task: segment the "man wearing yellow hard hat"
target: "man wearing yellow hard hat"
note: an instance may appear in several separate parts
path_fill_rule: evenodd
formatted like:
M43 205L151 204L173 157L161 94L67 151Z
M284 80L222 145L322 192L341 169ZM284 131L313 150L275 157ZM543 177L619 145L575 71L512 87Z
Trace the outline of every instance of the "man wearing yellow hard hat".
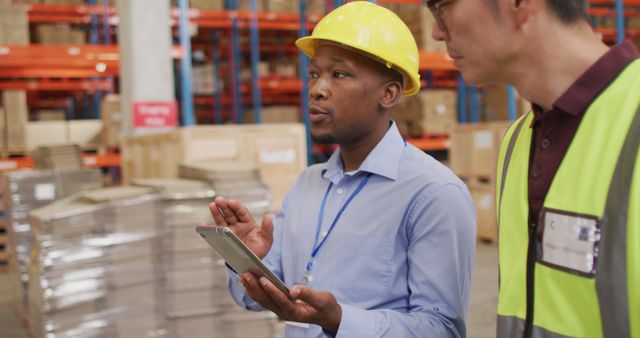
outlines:
M403 140L396 125L390 118L391 111L402 95L412 95L419 91L418 53L415 41L407 27L392 11L368 2L352 2L335 9L318 23L312 35L298 40L295 45L311 58L309 75L311 135L315 142L339 144L339 148L326 163L312 165L303 172L286 197L281 212L274 217L266 216L259 228L240 202L218 198L209 206L217 226L228 226L289 288L288 296L266 278L259 278L248 272L241 275L229 270L229 288L234 299L245 308L253 310L271 310L287 323L285 337L466 337L465 321L475 250L475 216L470 196L464 184L443 165Z

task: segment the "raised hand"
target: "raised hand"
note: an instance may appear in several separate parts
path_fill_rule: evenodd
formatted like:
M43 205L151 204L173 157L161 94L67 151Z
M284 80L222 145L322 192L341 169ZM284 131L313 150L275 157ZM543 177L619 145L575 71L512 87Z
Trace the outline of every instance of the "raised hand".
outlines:
M273 218L270 214L263 216L262 224L259 228L253 218L245 206L239 201L217 197L209 206L211 214L217 226L228 227L261 259L269 252L273 241Z

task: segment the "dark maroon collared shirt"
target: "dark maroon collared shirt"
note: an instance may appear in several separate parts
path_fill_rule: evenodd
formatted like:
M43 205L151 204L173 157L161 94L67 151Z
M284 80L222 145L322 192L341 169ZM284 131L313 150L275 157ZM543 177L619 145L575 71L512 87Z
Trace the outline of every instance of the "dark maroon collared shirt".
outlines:
M611 82L633 61L640 56L633 46L631 42L627 41L612 48L587 70L553 105L552 109L545 111L539 105L533 104L534 120L532 124L533 132L529 172L529 203L532 220L538 223L538 218L544 201L552 181L567 150L588 107Z

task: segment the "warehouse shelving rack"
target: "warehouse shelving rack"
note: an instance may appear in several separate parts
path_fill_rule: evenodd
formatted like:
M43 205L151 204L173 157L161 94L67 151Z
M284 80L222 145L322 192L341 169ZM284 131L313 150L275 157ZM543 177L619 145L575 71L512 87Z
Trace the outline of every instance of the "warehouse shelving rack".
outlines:
M235 0L227 0L225 11L210 11L189 9L186 0L178 0L178 7L171 12L174 23L178 28L181 46L173 47L172 56L181 62L180 72L189 72L191 59L191 43L188 33L188 24L218 31L212 35L211 47L214 63L219 63L226 56L232 63L230 72L232 93L227 96L219 92L209 96L193 96L190 92L187 77L182 73L181 92L183 125L195 124L193 105L204 105L213 107L214 121L218 123L223 120L223 106L232 106L231 115L235 121L243 121L242 104L253 104L257 122L261 119L260 108L263 103L270 104L275 103L300 104L303 109L307 108L306 69L306 57L300 56L300 78L260 77L256 63L261 52L280 51L293 54L297 50L291 46L287 48L259 44L259 33L269 30L298 31L298 35L306 35L320 17L283 13L269 13L255 12L257 1L251 0L251 12L237 11ZM83 24L89 26L89 45L75 46L56 45L0 46L0 89L22 89L30 91L78 91L93 95L94 101L98 101L102 92L114 91L114 80L118 75L119 54L117 46L112 44L112 27L118 20L116 10L106 1L98 5L95 0L89 0L85 6L35 4L30 6L28 14L30 23L60 23ZM427 87L446 87L457 88L459 96L466 99L459 100L459 120L463 122L479 120L478 88L465 84L446 54L420 52L421 70L426 76L423 85ZM621 42L625 36L638 37L638 29L624 29L624 17L639 17L640 0L592 0L591 16L616 16L616 29L596 28L606 39ZM250 54L252 78L251 84L239 83L239 60L242 51L248 48ZM439 150L448 148L448 139L440 137L426 137L409 141L425 150ZM30 158L0 159L0 169L31 166ZM87 161L106 166L117 165L118 155L110 154L103 158L99 156ZM33 102L35 106L68 106L67 100L54 100L44 102ZM510 87L509 104L509 118L515 119L515 93ZM239 46L240 30L250 31L250 41L248 46ZM219 44L221 32L229 31L231 35L230 44L224 47ZM395 3L418 4L420 0L382 0L381 3ZM327 1L327 9L340 6L341 0ZM306 13L306 1L300 1L300 13ZM215 76L221 76L218 68Z

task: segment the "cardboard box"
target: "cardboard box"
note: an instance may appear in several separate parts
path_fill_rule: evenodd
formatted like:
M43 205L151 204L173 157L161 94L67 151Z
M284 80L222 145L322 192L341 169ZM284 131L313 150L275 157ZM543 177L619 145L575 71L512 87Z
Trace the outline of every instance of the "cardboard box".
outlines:
M458 119L457 108L457 93L453 90L442 89L438 90L425 90L419 93L417 97L421 100L422 112L422 128L425 133L430 134L443 134L450 135L457 124Z
M0 23L6 26L13 26L28 27L28 16L27 18L28 7L27 6L15 4L15 5L6 6L2 6L0 14Z
M45 109L41 110L38 110L34 113L36 121L61 121L66 120L66 111L61 109Z
M86 36L85 32L79 29L72 28L69 24L41 24L36 27L36 41L42 44L61 44L82 45L86 43Z
M237 3L237 10L240 11L244 11L246 12L251 11L250 4L250 0L238 0ZM267 0L256 0L256 12L264 12L268 11L264 2Z
M267 12L276 13L299 13L299 5L297 0L266 0L265 8Z
M8 45L28 45L30 41L28 26L4 26L3 30L4 36L4 43Z
M109 94L102 99L101 106L101 117L103 125L103 128L101 140L103 145L108 146L120 146L120 134L122 129L123 117L121 109L121 100L119 95Z
M308 0L307 3L307 8L306 8L308 17L309 16L317 16L321 17L325 15L326 11L326 1L322 0Z
M26 147L28 150L32 150L40 146L67 144L69 139L68 127L66 121L37 121L28 123L26 129Z
M391 117L395 120L404 136L415 137L420 137L424 134L451 134L457 122L457 94L452 90L434 90L431 89L422 91L415 96L403 97L394 110Z
M261 123L296 123L301 122L300 114L300 110L298 106L286 106L272 106L262 107L261 112ZM255 123L255 117L254 111L252 109L245 111L245 119L247 123Z
M501 140L511 123L509 122L486 122L482 123L460 124L455 127L454 132L451 138L450 159L450 167L457 175L469 178L478 178L486 180L490 182L494 182L496 175L497 161Z
M224 1L220 0L190 0L190 8L192 8L204 10L224 10Z
M3 96L3 104L5 112L7 128L16 130L24 128L28 120L28 109L27 104L26 91L16 90L6 90L2 92Z
M393 11L403 20L412 33L420 50L430 52L446 52L446 44L441 41L437 41L432 38L433 25L435 21L427 6L420 4L394 4L390 5L384 5Z
M6 145L8 150L15 151L23 151L27 149L27 142L26 129L12 129L8 128L10 129L6 129L6 137L7 141Z
M485 183L476 182L467 184L468 185L477 213L477 237L481 240L497 243L498 234L496 210L496 206L495 183Z
M68 142L82 146L96 146L100 144L100 140L103 127L103 124L101 120L71 120L67 121L68 127Z
M481 93L480 97L481 101L481 108L482 112L481 117L483 121L504 121L509 120L508 111L508 91L506 85L488 85L481 88ZM516 117L519 117L531 110L531 103L522 98L516 92Z

